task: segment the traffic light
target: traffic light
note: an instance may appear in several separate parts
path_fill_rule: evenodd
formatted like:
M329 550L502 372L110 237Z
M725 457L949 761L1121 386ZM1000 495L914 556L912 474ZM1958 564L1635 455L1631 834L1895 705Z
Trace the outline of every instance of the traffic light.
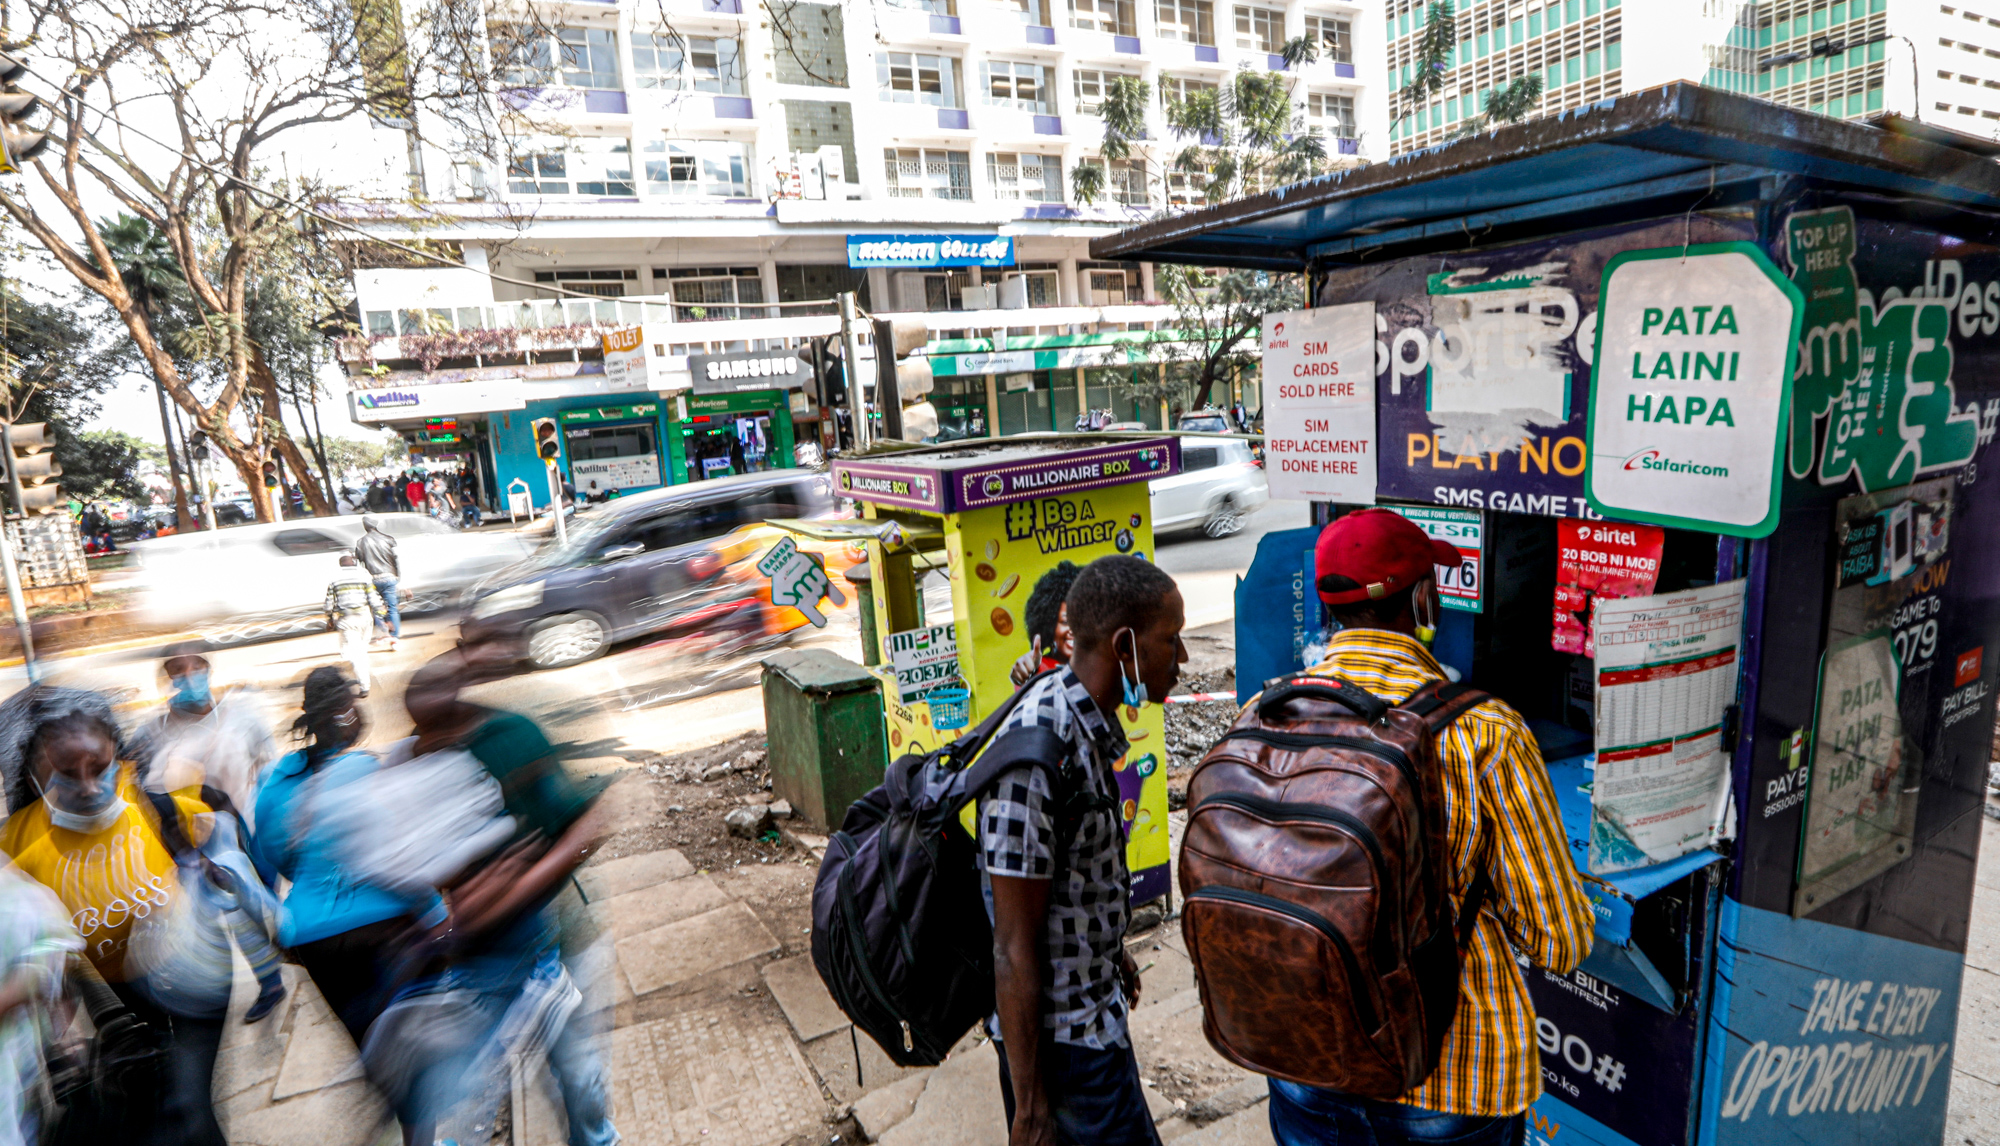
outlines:
M19 509L24 515L57 512L63 508L63 494L55 479L63 473L52 452L53 445L46 423L18 423L7 427L9 478L16 492Z
M45 149L49 142L47 133L28 130L20 123L39 109L40 101L34 94L17 91L16 81L27 72L26 64L11 56L0 53L0 173L16 173L24 163Z
M544 418L533 421L533 428L537 455L547 463L554 464L560 459L561 449L558 425L554 419Z
M276 489L280 484L280 478L277 464L275 460L267 460L262 463L262 479L265 487Z
M207 433L203 431L197 431L190 436L188 450L189 455L196 463L205 463L210 459L209 440Z

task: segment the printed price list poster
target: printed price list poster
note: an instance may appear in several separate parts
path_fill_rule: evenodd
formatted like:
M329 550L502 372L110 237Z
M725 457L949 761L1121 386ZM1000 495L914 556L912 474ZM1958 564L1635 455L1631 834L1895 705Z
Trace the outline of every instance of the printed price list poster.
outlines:
M1634 598L1598 598L1594 603L1593 626L1596 637L1597 764L1592 787L1591 870L1600 874L1659 863L1712 844L1730 773L1720 733L1725 711L1735 698L1746 582L1738 580L1676 593Z

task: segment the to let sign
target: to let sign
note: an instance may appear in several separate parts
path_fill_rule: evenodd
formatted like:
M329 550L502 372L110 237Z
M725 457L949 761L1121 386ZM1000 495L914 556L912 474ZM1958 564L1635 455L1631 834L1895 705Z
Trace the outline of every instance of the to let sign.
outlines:
M1802 293L1751 243L1735 242L1625 252L1608 261L1600 290L1601 310L1590 411L1586 493L1591 507L1605 516L1763 538L1776 528L1787 420L1803 307Z
M1262 331L1265 409L1265 461L1270 497L1373 505L1377 478L1375 396L1374 306L1372 301L1266 315Z

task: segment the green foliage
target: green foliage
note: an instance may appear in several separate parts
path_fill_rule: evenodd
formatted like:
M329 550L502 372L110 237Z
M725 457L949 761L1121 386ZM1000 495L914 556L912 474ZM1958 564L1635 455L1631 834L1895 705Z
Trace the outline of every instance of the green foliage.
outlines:
M1487 93L1484 106L1484 116L1489 124L1518 123L1533 111L1542 98L1544 83L1539 73L1515 77L1505 89L1498 89Z
M1307 130L1283 74L1245 70L1214 91L1197 91L1167 104L1168 128L1184 142L1172 161L1176 170L1199 179L1205 201L1216 202L1307 178L1323 169L1326 156L1324 141Z
M1149 339L1155 358L1169 363L1166 383L1140 387L1141 397L1183 402L1187 409L1196 409L1211 402L1215 386L1237 371L1256 368L1258 357L1254 352L1265 314L1303 307L1303 291L1299 276L1244 270L1222 272L1179 265L1160 264L1155 269L1155 285L1162 299L1173 306L1175 316L1170 329L1157 330Z
M1070 179L1073 192L1078 202L1091 206L1104 194L1107 186L1107 161L1120 161L1131 157L1134 142L1145 138L1145 119L1152 92L1150 83L1136 77L1116 77L1107 85L1099 111L1104 124L1104 134L1100 150L1104 161L1083 160L1070 170Z
M149 443L119 431L105 430L71 433L64 427L55 427L54 455L63 472L59 482L66 493L82 501L105 499L129 500L144 505L150 503L150 494L140 479L137 468Z
M407 448L400 436L386 432L381 438L368 440L328 435L323 442L328 464L336 475L340 475L406 464L408 457Z
M123 355L98 341L98 332L105 327L102 309L73 294L45 302L22 295L11 281L0 282L0 370L5 373L7 410L19 421L83 421L97 414L99 396L115 386L124 368Z
M1410 83L1397 92L1403 107L1395 122L1408 117L1440 94L1453 62L1452 58L1458 42L1455 10L1452 0L1431 0L1425 25L1417 45Z

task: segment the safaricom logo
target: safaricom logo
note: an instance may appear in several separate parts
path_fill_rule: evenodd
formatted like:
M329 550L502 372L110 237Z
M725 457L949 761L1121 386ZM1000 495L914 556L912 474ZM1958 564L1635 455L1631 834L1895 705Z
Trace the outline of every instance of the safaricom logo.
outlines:
M1648 448L1637 453L1628 458L1623 468L1627 471L1647 471L1688 474L1702 476L1728 477L1729 473L1727 467L1710 465L1691 461L1679 461L1667 458L1658 448Z

